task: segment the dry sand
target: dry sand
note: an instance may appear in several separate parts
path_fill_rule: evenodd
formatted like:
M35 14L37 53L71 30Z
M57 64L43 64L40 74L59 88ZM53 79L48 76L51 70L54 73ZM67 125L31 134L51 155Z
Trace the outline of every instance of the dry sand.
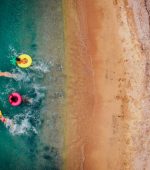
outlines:
M149 162L148 164L149 153L148 149L149 143L147 136L149 132L148 109L147 111L149 98L145 90L145 83L147 80L145 77L146 55L142 48L142 44L136 18L138 14L136 12L137 8L130 0L130 3L124 0L64 0L65 29L66 47L66 72L68 76L66 89L67 95L67 102L65 111L66 115L66 126L65 165L64 170L142 170L146 169L149 170Z

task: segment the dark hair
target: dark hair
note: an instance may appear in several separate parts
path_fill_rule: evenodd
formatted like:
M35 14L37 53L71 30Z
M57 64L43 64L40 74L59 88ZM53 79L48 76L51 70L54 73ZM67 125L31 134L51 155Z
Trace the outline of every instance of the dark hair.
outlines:
M15 96L11 96L11 100L14 102L17 102L18 100L19 99Z
M16 56L16 61L21 61L21 59L17 57Z

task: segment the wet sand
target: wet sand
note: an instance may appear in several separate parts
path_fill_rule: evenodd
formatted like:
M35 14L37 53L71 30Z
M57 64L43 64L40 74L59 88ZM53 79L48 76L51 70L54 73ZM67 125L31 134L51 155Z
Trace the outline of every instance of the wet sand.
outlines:
M66 116L65 163L64 170L119 170L136 169L144 168L144 165L139 166L136 161L141 159L139 150L144 143L138 142L142 127L140 123L142 123L142 118L143 110L142 101L144 94L145 68L145 61L138 38L132 11L127 1L117 0L110 1L104 0L75 0L64 0L65 31L66 53L65 65L67 76L66 90L67 96L66 106L65 110Z

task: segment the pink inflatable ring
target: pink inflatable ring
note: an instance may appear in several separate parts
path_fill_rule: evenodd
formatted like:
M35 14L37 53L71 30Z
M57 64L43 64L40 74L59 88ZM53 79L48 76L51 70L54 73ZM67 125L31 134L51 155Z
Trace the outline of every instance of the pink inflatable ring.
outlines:
M16 93L12 93L9 97L9 101L12 106L19 106L22 102L22 97L19 93L15 92Z

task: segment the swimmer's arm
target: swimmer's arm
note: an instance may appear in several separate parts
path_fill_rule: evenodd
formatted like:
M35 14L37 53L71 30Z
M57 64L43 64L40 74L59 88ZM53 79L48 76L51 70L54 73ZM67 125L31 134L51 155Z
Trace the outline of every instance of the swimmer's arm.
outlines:
M0 76L6 77L10 77L15 78L16 76L17 75L7 72L0 72Z

